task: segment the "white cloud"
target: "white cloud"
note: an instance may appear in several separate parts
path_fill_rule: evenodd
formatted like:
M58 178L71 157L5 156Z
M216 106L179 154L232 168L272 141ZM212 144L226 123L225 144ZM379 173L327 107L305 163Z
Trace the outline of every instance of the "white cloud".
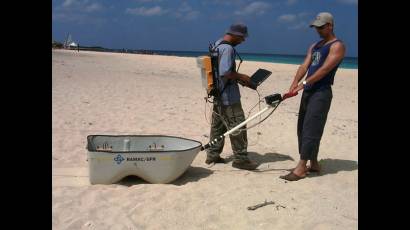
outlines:
M100 4L96 3L94 3L90 5L85 7L85 11L88 12L92 12L101 10L103 8Z
M294 30L309 28L308 26L310 25L306 22L300 22L298 23L288 27L289 29Z
M243 0L222 0L224 1L218 0L203 0L200 2L204 5L225 5L229 6L236 5L240 5L245 4L245 1Z
M358 0L338 0L338 2L346 4L350 4L357 5L358 4Z
M280 16L279 15L278 21L285 22L292 22L296 20L297 18L297 16L293 14L285 14Z
M191 6L188 3L184 2L175 13L174 16L183 20L193 20L199 17L200 13L199 11L193 10Z
M258 2L253 2L244 8L235 12L236 15L259 15L263 14L269 9L271 5L265 2L256 1Z
M306 12L300 12L302 13L292 14L284 14L278 17L277 21L288 26L288 29L294 30L299 29L308 28L309 22L310 24L311 19L309 18L311 14Z
M193 10L192 9L192 8L187 2L183 2L181 6L179 7L179 11L185 12Z
M286 3L288 5L293 5L297 3L297 0L287 0Z
M92 17L89 15L85 14L69 13L60 12L58 13L53 13L52 16L52 20L64 22L75 23L81 25L90 24L95 26L99 26L104 24L105 22L106 24L106 19L97 17Z
M158 16L166 14L177 18L183 20L193 20L199 17L200 13L199 11L192 9L192 8L187 2L183 2L177 9L164 9L159 6L156 6L149 8L143 6L141 7L131 8L127 8L124 13L142 16Z
M193 20L199 17L200 14L199 11L191 11L187 13L184 18L186 20Z
M163 0L136 0L136 2L140 3L155 2L160 2Z
M305 17L310 15L311 14L306 12L302 12L297 14L298 18L305 18Z
M66 22L70 22L80 24L91 24L100 25L106 20L103 18L101 18L91 13L103 10L104 6L94 0L64 0L62 3L54 8L52 14L52 19L57 21Z
M65 0L62 5L64 7L69 7L77 2L76 0Z
M129 8L126 9L126 13L131 14L143 16L152 16L161 15L166 13L166 10L162 9L160 6L157 6L149 8L142 7L138 7L133 9Z
M98 11L103 9L103 7L101 4L97 3L92 3L88 0L65 0L60 7L56 8L59 10L65 11L88 12L93 12Z

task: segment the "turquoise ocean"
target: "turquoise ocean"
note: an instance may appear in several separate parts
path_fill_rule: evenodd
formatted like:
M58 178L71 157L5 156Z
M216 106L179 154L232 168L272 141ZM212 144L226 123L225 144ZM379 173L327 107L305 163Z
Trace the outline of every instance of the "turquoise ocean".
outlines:
M251 61L268 62L275 63L292 64L296 64L298 65L302 63L305 57L306 56L300 55L294 55L272 54L266 54L244 53L240 53L241 58L245 61ZM177 56L186 57L196 57L207 54L207 52L189 51L165 51L153 50L154 54L163 55ZM358 69L358 58L354 57L345 57L341 64L338 68L354 69Z

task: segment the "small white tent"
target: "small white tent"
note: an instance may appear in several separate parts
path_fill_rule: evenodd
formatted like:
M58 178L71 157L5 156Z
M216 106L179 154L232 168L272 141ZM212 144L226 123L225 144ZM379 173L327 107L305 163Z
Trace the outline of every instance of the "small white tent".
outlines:
M73 42L68 45L71 47L77 47L77 44L74 42Z

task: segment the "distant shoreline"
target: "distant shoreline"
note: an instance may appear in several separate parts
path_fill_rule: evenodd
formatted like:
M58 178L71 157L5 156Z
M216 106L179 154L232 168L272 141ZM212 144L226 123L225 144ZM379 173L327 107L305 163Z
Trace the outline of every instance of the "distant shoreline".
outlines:
M84 47L80 46L79 49L81 51L90 51L99 52L118 53L140 54L155 55L170 56L185 57L195 57L205 55L208 53L205 51L175 51L153 50L142 50L120 49L109 49L101 47ZM304 59L304 55L278 54L268 54L246 53L241 53L240 55L244 61L253 61L284 64L289 64L300 65ZM346 57L339 67L339 68L350 69L358 69L358 59L353 57ZM77 47L73 47L66 50L77 50ZM52 48L55 49L60 49L58 48Z

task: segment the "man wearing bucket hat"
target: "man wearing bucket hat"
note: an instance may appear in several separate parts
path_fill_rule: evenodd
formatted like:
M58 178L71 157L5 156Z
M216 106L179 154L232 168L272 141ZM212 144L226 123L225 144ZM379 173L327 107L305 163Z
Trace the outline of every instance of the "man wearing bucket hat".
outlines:
M297 130L300 159L296 167L288 174L279 177L286 180L295 181L304 178L309 172L320 172L320 166L317 160L320 142L323 132L333 95L331 85L333 85L335 74L345 55L345 47L342 41L338 40L334 33L334 23L333 16L327 12L322 12L317 15L315 19L311 22L310 27L314 27L322 40L311 45L303 63L298 69L289 90L289 94L296 95L298 91L303 90L299 111ZM304 81L299 83L306 74L307 75ZM306 167L309 160L310 166Z
M227 130L232 128L243 122L245 118L240 99L240 95L238 83L245 86L249 86L250 80L249 76L238 72L236 68L235 58L237 54L234 48L237 45L245 41L245 38L248 37L248 30L246 25L240 23L231 25L223 37L212 44L212 49L218 49L219 57L218 69L219 73L218 79L220 96L214 99L210 137L211 141L224 134ZM250 170L256 169L258 165L254 162L249 160L247 150L247 134L245 126L241 131L231 134L230 139L234 157L232 164L233 167L241 169ZM207 149L207 155L206 164L217 163L225 163L225 159L221 158L220 155L224 146L224 138L219 142Z

